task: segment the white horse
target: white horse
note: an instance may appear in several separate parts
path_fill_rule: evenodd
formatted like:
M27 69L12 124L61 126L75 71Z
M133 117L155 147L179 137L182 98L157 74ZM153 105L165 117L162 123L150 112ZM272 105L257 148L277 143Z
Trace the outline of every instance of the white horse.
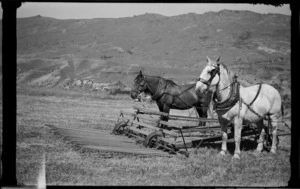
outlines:
M235 77L227 68L224 64L220 63L220 56L214 61L207 57L208 64L203 70L196 84L196 91L202 93L206 90L214 92L215 100L214 98L214 103L216 103L216 110L221 127L222 133L222 138L221 155L225 155L227 151L227 126L233 123L234 125L234 129L235 149L233 158L240 159L240 148L242 125L243 121L248 122L256 122L260 133L258 142L257 151L260 153L263 149L263 143L265 139L265 132L263 122L264 117L268 116L272 127L272 141L271 152L276 154L277 142L277 126L278 122L282 117L281 109L282 105L281 97L278 91L273 87L267 84L261 84L245 87L240 86Z

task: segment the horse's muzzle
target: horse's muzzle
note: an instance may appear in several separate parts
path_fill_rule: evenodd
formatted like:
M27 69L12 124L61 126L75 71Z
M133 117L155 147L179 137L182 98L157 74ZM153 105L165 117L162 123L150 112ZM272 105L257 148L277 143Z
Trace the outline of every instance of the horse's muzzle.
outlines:
M196 93L199 98L203 98L209 93L208 89L204 89L203 91L199 90L196 90Z
M199 91L201 90L196 90L196 93L199 98L201 98L203 95L204 94Z
M131 90L130 94L132 99L138 99L138 95L139 96L137 91L133 90Z

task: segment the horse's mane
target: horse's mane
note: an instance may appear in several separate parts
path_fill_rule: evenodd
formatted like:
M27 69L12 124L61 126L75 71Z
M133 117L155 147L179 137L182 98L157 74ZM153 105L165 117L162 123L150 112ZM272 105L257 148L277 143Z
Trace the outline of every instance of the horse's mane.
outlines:
M177 85L173 80L162 78L163 79L171 86L177 86Z
M160 76L156 76L146 75L144 76L153 77L159 79L161 79L165 81L167 85L172 86L176 86L179 84L176 84L173 80L164 78Z
M220 63L221 67L222 66L229 76L230 82L232 82L234 75L228 68L224 63Z

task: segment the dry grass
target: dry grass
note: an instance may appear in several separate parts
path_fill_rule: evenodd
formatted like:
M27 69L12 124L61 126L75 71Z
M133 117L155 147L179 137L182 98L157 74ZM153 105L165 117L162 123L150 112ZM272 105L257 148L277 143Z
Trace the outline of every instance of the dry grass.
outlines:
M99 97L92 95L86 95L49 92L39 93L23 93L19 92L17 96L18 101L17 108L17 127L18 131L17 150L17 180L27 185L36 185L44 154L46 158L46 180L48 185L122 185L197 186L287 186L290 175L290 166L289 162L290 142L289 137L282 137L277 156L267 153L263 153L257 157L252 149L247 149L242 145L242 155L241 160L237 161L232 160L230 155L223 157L218 156L220 144L206 146L193 150L189 159L183 156L161 157L138 156L119 153L110 153L78 148L77 146L65 140L60 136L53 133L43 124L53 124L66 127L112 130L120 110L131 110L133 104L138 103L125 96L118 96L111 98ZM148 105L148 108L154 108L154 105ZM229 143L229 147L233 147L233 143Z

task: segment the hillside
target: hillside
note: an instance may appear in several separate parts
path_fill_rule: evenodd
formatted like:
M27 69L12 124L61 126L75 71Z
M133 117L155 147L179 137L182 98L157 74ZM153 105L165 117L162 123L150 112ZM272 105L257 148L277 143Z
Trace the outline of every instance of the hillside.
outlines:
M88 90L98 88L103 84L115 83L121 81L126 87L130 87L139 69L151 75L163 75L174 80L179 83L187 83L198 77L206 62L206 55L213 58L220 55L222 61L239 76L239 80L245 85L261 82L271 83L279 88L282 94L290 96L290 16L275 14L260 14L248 11L234 11L225 10L218 12L210 12L203 14L196 14L192 13L170 17L154 14L145 14L132 17L120 18L72 19L63 20L39 16L17 19L18 51L18 86L49 87L61 87L69 90L77 86L87 86Z

